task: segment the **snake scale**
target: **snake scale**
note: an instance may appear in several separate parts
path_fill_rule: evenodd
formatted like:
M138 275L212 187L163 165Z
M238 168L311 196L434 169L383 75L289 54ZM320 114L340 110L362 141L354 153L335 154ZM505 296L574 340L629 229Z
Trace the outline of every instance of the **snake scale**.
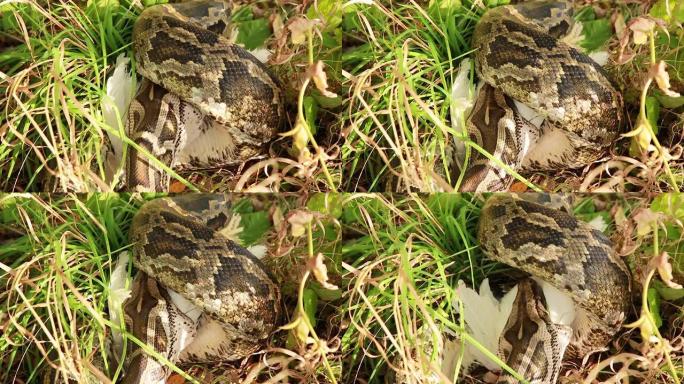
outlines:
M486 256L528 273L534 279L528 279L519 285L512 311L499 342L499 352L504 361L532 383L549 384L556 382L563 357L577 358L604 348L623 323L630 300L631 281L629 271L613 250L611 241L600 231L577 219L568 213L536 202L523 200L511 195L493 195L486 202L481 212L477 236L482 250ZM570 297L575 304L576 315L570 328L551 323L544 298L536 281L546 282ZM500 384L518 382L512 376L504 375L499 380Z
M190 194L169 198L160 198L145 203L134 217L130 231L130 238L133 244L134 264L139 271L134 281L131 296L124 304L124 316L126 327L135 336L171 362L209 362L241 359L259 349L275 327L280 313L280 291L271 275L260 261L248 251L223 235L220 230L230 219L230 204L223 195ZM130 341L126 361L124 383L162 383L170 373L168 366L158 361Z
M588 56L561 39L574 27L570 2L541 0L493 8L487 11L478 22L474 31L472 44L475 51L476 70L483 83L466 124L466 130L471 140L514 171L558 170L582 167L599 158L617 137L622 119L623 102L620 94L613 86L603 68ZM461 191L501 191L509 188L514 178L502 166L473 150L461 186ZM521 113L522 108L529 109L545 119L541 125L525 118Z
M133 142L156 158L164 165L176 170L211 168L240 162L263 153L265 144L273 138L284 116L283 96L276 78L257 58L225 37L229 28L230 4L223 1L197 0L183 3L155 5L145 9L136 21L133 30L133 47L138 72L145 78L129 108L125 123L127 134ZM127 159L126 180L128 190L148 190L165 191L169 188L170 174L134 146Z

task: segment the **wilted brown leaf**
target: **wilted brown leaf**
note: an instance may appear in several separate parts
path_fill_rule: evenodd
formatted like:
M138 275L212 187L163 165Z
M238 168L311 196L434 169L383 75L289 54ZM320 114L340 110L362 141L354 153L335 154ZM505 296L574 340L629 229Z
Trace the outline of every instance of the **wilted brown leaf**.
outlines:
M669 261L669 254L666 252L662 252L657 256L650 260L649 266L649 270L656 269L662 281L669 287L675 289L679 289L683 288L681 285L673 281L673 269L671 264Z
M333 98L338 95L330 91L328 91L327 76L323 68L324 64L320 60L310 67L310 74L318 90L326 97Z
M649 33L652 33L656 25L654 21L648 18L644 17L638 17L629 22L629 28L633 33L633 40L635 44L639 45L644 44L648 41L648 37Z
M324 257L322 253L318 253L315 257L311 258L308 263L308 268L313 272L314 276L319 283L326 289L335 290L339 289L337 286L328 282L327 268L324 262Z
M669 75L666 69L666 62L662 60L652 65L649 72L649 75L654 78L660 90L668 96L673 97L677 97L682 96L677 92L671 90L670 79Z
M296 210L293 214L289 216L287 220L290 224L291 228L291 233L293 237L299 237L303 236L306 232L306 226L312 222L313 218L313 214L307 211L303 210Z
M311 28L318 23L314 20L310 20L304 17L300 16L295 18L288 23L288 28L290 32L291 36L291 40L294 45L303 44L306 40L307 34L311 29Z
M655 224L663 218L663 214L658 212L654 212L648 208L640 208L633 217L633 219L637 227L637 235L641 237L645 236L650 233L653 229Z

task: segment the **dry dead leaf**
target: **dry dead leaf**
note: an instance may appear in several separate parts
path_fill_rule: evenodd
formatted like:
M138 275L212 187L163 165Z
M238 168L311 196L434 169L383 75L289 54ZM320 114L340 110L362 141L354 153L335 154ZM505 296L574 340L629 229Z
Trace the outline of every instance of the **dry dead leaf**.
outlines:
M175 180L170 183L169 188L169 192L172 193L179 193L183 192L188 188L184 184L176 180Z
M513 183L510 188L509 191L513 193L520 193L528 191L528 186L525 184L517 181Z
M642 152L646 152L655 151L656 147L652 143L653 138L651 132L652 131L650 123L646 118L646 117L641 114L638 117L637 124L633 130L622 135L622 137L629 137L633 138L634 142Z
M648 40L649 33L651 33L655 27L655 22L649 18L643 17L638 17L629 22L629 28L633 33L633 39L634 43L638 45L645 44Z
M315 64L311 66L310 70L310 74L315 84L317 89L326 97L333 98L338 95L330 91L328 91L327 76L323 68L324 65L322 61L318 60Z
M327 267L324 262L324 257L322 253L318 253L316 256L309 260L308 267L313 273L317 281L325 288L331 290L335 290L339 289L337 286L328 282Z
M637 211L637 213L632 217L637 227L637 235L642 237L650 233L653 229L655 224L663 218L663 214L658 212L654 212L648 208L642 208Z
M312 222L313 218L313 214L307 211L303 210L297 210L293 214L289 216L287 220L290 224L291 228L291 233L293 237L299 237L303 236L306 232L306 226Z
M627 27L624 16L621 12L619 12L615 14L615 15L613 23L616 34L616 35L620 40L627 32Z
M627 218L624 209L622 205L616 204L614 208L613 218L616 226L623 226L627 220Z
M281 15L279 14L275 14L272 16L271 23L275 38L278 39L285 32L284 27L284 23Z
M297 45L302 44L306 41L307 34L310 30L316 23L316 21L305 18L300 16L301 17L295 17L292 21L288 23L288 28L290 32L291 36L291 40L293 44Z
M187 381L184 378L176 373L173 373L171 376L170 375L166 381L166 384L183 384Z
M658 86L667 96L674 97L678 97L681 95L677 92L671 90L670 80L669 75L666 69L666 62L662 60L652 65L648 74L655 79Z
M274 227L278 231L279 231L283 228L284 222L284 215L280 206L276 205L274 205L271 216L273 223Z
M673 269L671 264L669 261L669 253L662 251L660 255L656 256L650 261L649 265L649 269L657 269L659 275L662 281L669 287L675 289L679 289L684 288L679 284L673 281L674 278L672 273Z
M308 130L309 128L307 123L304 119L300 117L297 121L294 127L289 131L280 134L280 136L285 137L292 137L293 143L293 148L296 152L300 161L304 161L310 158L310 153L308 150L307 146L309 142L309 134Z

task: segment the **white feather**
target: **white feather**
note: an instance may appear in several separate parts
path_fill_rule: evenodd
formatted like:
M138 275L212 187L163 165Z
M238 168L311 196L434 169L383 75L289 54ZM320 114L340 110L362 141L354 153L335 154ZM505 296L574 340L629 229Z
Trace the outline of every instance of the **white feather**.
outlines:
M543 280L535 278L534 280L540 285L544 293L546 301L550 319L553 323L567 326L571 326L576 316L575 304L571 297Z
M510 290L500 301L495 298L491 290L488 279L484 279L481 285L479 293L472 289L465 286L464 281L459 281L457 293L463 305L463 311L462 315L471 336L478 341L481 345L494 354L497 354L500 336L505 326L511 311L513 302L517 293L517 286ZM466 349L464 353L463 366L467 368L472 362L477 361L490 370L499 369L498 365L472 345L466 344Z
M263 259L266 254L268 249L265 245L261 244L256 244L247 248L255 257L259 259Z
M123 317L122 308L124 302L130 297L131 293L130 287L131 283L128 273L128 264L130 260L129 252L125 251L120 253L114 269L111 275L109 286L109 294L107 298L110 318L111 322L117 325L121 323ZM123 338L117 327L112 329L112 349L117 357L123 349Z
M124 54L120 54L117 59L112 75L107 78L106 83L107 92L101 101L101 105L104 121L110 128L106 132L112 147L113 153L105 153L106 159L105 169L106 177L106 182L111 183L122 169L123 140L109 131L111 130L123 132L125 115L129 105L134 95L134 79L128 68L129 59Z
M470 81L471 60L466 58L461 63L456 77L452 85L451 95L450 114L452 125L455 131L466 136L466 129L465 122L473 106L476 93ZM465 145L462 141L457 140L455 146L456 158L461 165L465 157Z

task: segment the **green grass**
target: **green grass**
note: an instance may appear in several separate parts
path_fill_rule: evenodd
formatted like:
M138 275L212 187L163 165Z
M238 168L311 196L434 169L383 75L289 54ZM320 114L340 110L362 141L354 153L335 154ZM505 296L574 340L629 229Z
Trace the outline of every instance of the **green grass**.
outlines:
M109 320L108 306L110 276L120 253L129 247L128 230L134 214L145 200L154 197L124 194L57 195L0 195L0 270L0 309L0 382L43 382L48 379L55 382L94 382L108 378L121 377L121 368L107 359L107 339L112 330L121 328ZM275 195L254 195L232 196L233 211L240 214L242 231L238 236L245 247L257 243L280 244L269 248L273 256L267 261L280 284L287 304L296 299L301 270L307 259L307 238L290 236L286 220L306 201ZM255 358L240 370L229 365L206 367L182 367L199 380L209 377L230 377L230 372L237 371L238 376L254 375L269 378L269 367L261 366ZM339 239L333 227L317 228L313 233L311 246L332 260ZM285 331L275 333L273 344L285 345L297 351L298 341ZM305 287L315 295L322 289L316 283L310 283ZM321 201L310 198L311 209L325 208ZM315 223L330 222L324 213L318 213ZM283 360L282 354L275 350L268 358ZM333 291L320 300L331 300L336 296ZM293 366L291 376L296 377L302 374ZM287 372L287 365L275 373ZM309 302L306 309L317 311ZM288 309L284 322L292 315ZM124 334L130 344L130 334Z
M451 89L459 62L470 53L470 36L479 17L476 8L468 3L440 8L438 1L428 8L413 2L403 3L381 3L376 6L358 4L354 12L349 13L347 24L352 43L344 55L344 67L354 76L350 82L349 114L347 118L347 139L341 156L347 165L348 178L345 190L367 189L377 191L434 190L434 175L427 171L439 167L450 170L448 148L463 137L449 125ZM447 182L452 185L456 182L447 174Z
M0 67L6 75L0 82L0 93L4 107L1 113L4 121L2 128L3 144L0 148L0 175L2 190L36 191L80 191L107 189L103 181L101 151L103 147L105 127L99 105L105 93L105 82L109 67L120 53L127 53L130 49L130 31L138 12L129 1L95 1L83 9L68 1L52 2L48 4L30 1L26 3L0 3L2 15L2 30L14 45L0 52Z
M106 293L114 256L127 247L127 235L125 231L140 199L121 198L115 195L93 195L81 200L73 196L5 195L0 198L3 228L11 228L18 237L3 241L0 259L6 273L0 280L3 288L0 300L3 304L3 336L0 342L2 373L1 382L12 382L16 379L37 382L49 378L62 383L75 378L85 379L93 372L93 361L103 361L105 346Z
M350 225L356 230L342 252L353 268L349 274L352 281L343 312L349 312L351 325L342 337L344 350L349 364L347 383L359 376L372 382L381 382L388 372L388 361L406 370L424 371L425 367L412 359L411 352L436 342L436 338L420 339L419 329L427 324L437 324L437 329L461 336L468 334L458 320L454 304L458 300L453 289L458 278L472 283L486 276L496 279L504 270L501 266L478 256L474 234L479 209L477 200L472 196L446 195L434 195L423 199L419 198L388 195L358 203L358 215ZM383 357L378 359L369 358L368 355Z

